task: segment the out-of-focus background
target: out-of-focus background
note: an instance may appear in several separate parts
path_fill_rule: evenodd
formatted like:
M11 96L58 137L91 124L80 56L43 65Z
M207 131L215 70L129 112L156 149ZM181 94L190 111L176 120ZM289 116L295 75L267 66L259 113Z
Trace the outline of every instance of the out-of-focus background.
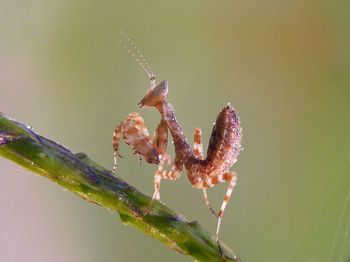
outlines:
M194 127L202 127L204 135L204 147L207 147L211 129L219 110L230 101L240 114L244 137L244 149L233 169L239 174L239 180L224 217L222 227L222 239L246 261L347 261L350 257L350 50L350 1L185 1L86 1L0 0L0 111L33 127L38 133L60 142L75 152L85 152L105 167L112 167L111 135L116 124L133 111L141 112L152 134L160 115L153 109L138 110L137 105L149 86L147 76L121 45L120 29L135 40L155 72L158 80L168 79L170 91L168 101L172 103L188 138L192 140ZM83 200L46 179L36 176L4 159L0 159L0 261L190 261L190 259L170 250L157 241L132 228L122 225L118 216ZM206 208L200 190L193 190L184 173L179 181L162 183L161 198L170 207L192 220L197 220L210 232L214 233L216 225ZM153 174L156 167L144 163L140 166L128 147L123 145L118 174L144 192L153 194ZM221 204L227 185L220 185L209 191L210 198L216 209Z

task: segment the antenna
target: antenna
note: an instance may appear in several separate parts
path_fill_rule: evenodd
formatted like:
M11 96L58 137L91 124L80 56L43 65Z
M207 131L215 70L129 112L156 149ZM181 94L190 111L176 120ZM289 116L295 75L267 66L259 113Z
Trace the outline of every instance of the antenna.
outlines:
M131 57L135 59L135 60L145 72L149 78L151 83L151 86L152 88L156 86L155 76L154 75L152 71L150 66L138 47L137 46L132 39L129 38L124 32L120 30L120 34L127 40L127 43L124 44L123 47L126 48Z

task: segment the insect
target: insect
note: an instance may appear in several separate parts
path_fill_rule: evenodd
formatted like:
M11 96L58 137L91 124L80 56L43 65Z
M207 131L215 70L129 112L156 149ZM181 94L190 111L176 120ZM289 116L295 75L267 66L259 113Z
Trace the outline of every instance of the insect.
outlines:
M129 48L128 51L133 56L149 77L151 85L147 93L138 104L140 108L151 107L155 108L159 111L161 118L152 140L142 117L136 112L129 114L127 118L118 125L115 130L113 136L114 164L113 171L114 173L117 165L117 157L121 157L119 153L119 140L122 139L135 151L133 152L144 158L146 162L158 165L158 169L155 174L154 179L154 190L153 199L160 200L160 184L162 179L169 179L174 180L179 178L184 167L187 173L188 178L194 188L202 189L205 202L211 213L217 217L216 241L219 240L221 221L226 207L236 183L236 173L228 170L235 163L241 150L242 130L240 123L239 117L233 107L229 104L220 111L215 122L209 142L206 159L203 155L202 138L201 129L196 128L194 134L194 144L192 149L184 134L183 130L176 118L174 109L170 103L166 102L166 98L168 93L168 81L164 80L157 84L149 65L137 47L132 40L122 33L124 37L135 51L137 55ZM206 190L211 187L222 182L228 182L228 187L219 212L217 214L211 207ZM175 149L175 157L174 162L166 152L168 139L168 130L172 138ZM171 167L169 171L164 170L165 163Z

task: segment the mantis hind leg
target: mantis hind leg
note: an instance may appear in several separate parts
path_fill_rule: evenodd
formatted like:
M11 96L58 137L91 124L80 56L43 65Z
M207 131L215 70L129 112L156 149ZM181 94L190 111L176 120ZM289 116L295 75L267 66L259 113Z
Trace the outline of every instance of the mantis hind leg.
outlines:
M219 212L216 215L218 219L217 223L216 236L216 240L218 243L220 234L220 228L223 215L228 202L231 196L233 190L236 184L237 178L235 173L230 171L227 172L223 174L214 175L210 176L203 180L198 184L194 185L198 188L202 188L204 193L206 188L212 187L220 183L227 182L229 183L226 193Z
M203 190L203 192L205 203L207 207L212 214L215 218L218 218L218 216L214 209L212 207L210 203L206 189L206 188L201 189Z
M203 160L203 151L202 136L202 132L200 128L196 128L194 134L194 146L193 144L194 153L197 158L201 160ZM210 212L217 218L218 218L218 216L214 209L212 207L210 203L206 189L207 188L202 188L204 197L205 203Z
M220 231L221 221L227 204L231 196L233 190L236 184L237 180L236 174L233 172L228 172L224 174L223 173L222 178L223 180L228 182L229 184L223 201L219 212L218 215L218 220L216 234L216 240L218 243L219 239Z

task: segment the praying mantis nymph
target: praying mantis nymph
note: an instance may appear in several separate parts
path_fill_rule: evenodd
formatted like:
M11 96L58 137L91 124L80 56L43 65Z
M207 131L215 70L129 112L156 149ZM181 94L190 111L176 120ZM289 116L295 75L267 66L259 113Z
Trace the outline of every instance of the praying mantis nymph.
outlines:
M219 240L221 221L227 204L229 200L237 179L236 173L228 170L236 162L241 149L242 131L238 114L229 103L220 111L215 122L209 142L206 159L203 155L202 142L202 134L201 129L196 128L194 134L194 143L193 150L185 136L181 126L176 118L174 109L170 103L166 102L166 98L168 93L168 81L164 80L157 84L153 73L144 57L132 40L123 33L120 34L127 40L129 45L128 52L131 54L146 73L150 80L150 87L147 93L138 104L140 108L150 107L155 108L159 111L161 119L156 129L152 140L142 117L136 112L130 113L127 118L118 125L115 130L113 136L114 164L113 171L115 174L119 152L119 141L121 138L133 149L135 154L142 156L146 162L158 165L158 169L155 174L154 179L154 190L153 199L160 200L160 183L162 179L169 179L174 180L180 177L184 166L189 180L194 188L202 189L205 202L208 208L218 219L216 233L216 241ZM228 187L222 204L219 212L217 214L212 208L208 199L207 189L222 182L228 182ZM168 140L168 130L172 137L175 150L175 157L174 162L166 152ZM170 171L164 170L164 164L170 165Z

